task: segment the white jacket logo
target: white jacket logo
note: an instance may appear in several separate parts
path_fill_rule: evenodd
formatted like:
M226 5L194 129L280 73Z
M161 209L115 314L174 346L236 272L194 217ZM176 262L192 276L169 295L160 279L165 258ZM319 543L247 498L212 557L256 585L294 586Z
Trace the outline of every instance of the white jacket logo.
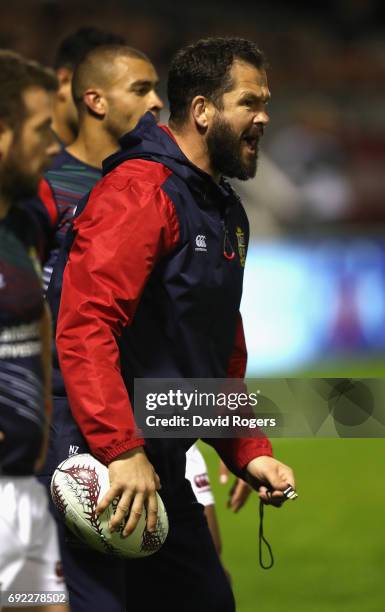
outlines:
M195 251L200 251L207 252L206 237L205 235L197 235L195 239L195 243L196 245Z

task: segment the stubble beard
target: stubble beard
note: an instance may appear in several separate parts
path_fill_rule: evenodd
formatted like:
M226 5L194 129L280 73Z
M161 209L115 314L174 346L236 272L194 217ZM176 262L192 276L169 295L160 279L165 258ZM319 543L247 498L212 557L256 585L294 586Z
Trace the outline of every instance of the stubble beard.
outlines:
M2 165L0 176L1 192L4 198L12 204L23 199L34 197L37 193L40 175L28 175L23 168L23 159L22 154L17 147L13 147L4 161Z

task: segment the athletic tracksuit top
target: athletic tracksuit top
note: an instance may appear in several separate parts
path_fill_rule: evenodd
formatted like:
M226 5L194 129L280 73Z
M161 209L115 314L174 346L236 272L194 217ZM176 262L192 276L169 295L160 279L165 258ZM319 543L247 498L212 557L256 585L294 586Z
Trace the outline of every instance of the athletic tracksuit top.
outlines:
M37 220L45 239L45 246L43 276L44 291L46 291L62 244L79 200L87 194L101 177L101 170L84 163L73 156L63 148L54 159L50 167L39 182L38 192L34 198L22 203L23 207Z
M42 363L41 321L44 310L41 282L40 262L38 258L42 246L38 230L29 214L14 204L4 219L0 219L0 429L4 434L4 440L0 442L0 474L24 476L33 474L35 462L39 455L42 442L45 419L44 396L44 379Z
M103 166L104 176L78 208L73 224L73 243L64 272L56 339L60 364L72 413L92 454L107 464L123 452L145 443L147 453L162 479L184 478L184 463L174 474L172 463L183 455L193 440L141 440L134 436L135 425L130 399L134 377L163 378L194 377L244 377L246 363L246 352L241 318L239 313L244 267L249 231L247 217L239 199L224 180L219 185L185 157L166 127L159 127L148 112L135 129L121 138L121 150L107 159ZM232 471L239 475L252 458L262 455L271 455L271 444L266 438L209 440Z

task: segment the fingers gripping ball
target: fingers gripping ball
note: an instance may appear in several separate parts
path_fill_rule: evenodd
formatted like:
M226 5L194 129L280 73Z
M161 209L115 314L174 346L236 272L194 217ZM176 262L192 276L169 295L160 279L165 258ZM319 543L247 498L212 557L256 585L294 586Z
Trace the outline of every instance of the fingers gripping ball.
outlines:
M89 454L82 454L72 456L61 463L55 471L51 481L51 495L56 507L67 526L83 543L100 552L132 558L144 557L159 551L167 536L169 527L167 514L161 498L157 493L158 509L158 518L155 532L149 533L146 528L146 510L141 515L134 532L127 537L122 536L125 520L117 530L111 533L109 527L109 523L119 502L116 497L105 511L97 515L96 508L99 501L110 488L108 468Z

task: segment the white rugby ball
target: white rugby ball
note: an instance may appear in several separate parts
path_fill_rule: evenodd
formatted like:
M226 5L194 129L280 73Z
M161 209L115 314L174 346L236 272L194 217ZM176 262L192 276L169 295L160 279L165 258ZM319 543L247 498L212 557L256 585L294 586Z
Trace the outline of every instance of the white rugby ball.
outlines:
M133 533L126 537L121 536L125 522L115 532L111 533L108 526L119 500L116 498L105 511L98 516L95 510L99 501L108 490L110 486L108 468L89 454L78 454L70 457L62 462L54 472L51 482L51 493L53 501L60 514L71 531L84 543L99 552L133 558L143 557L153 554L159 550L167 537L169 525L166 511L161 497L157 493L158 513L156 531L151 533L146 530L146 513L145 508Z

